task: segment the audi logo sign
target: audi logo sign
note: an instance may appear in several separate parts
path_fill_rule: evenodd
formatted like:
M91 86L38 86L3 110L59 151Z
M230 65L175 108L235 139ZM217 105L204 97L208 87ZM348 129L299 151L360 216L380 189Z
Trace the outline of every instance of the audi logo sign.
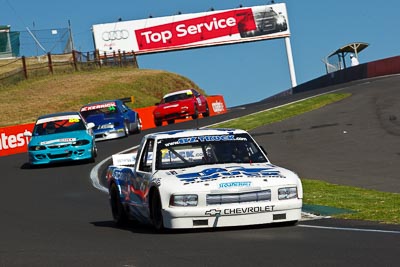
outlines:
M104 31L102 34L102 40L106 41L110 41L126 39L129 37L129 31L124 29L122 30Z
M281 38L290 36L288 18L285 3L248 7L225 10L205 12L136 20L93 25L93 32L95 47L101 52L111 53L114 51L133 51L137 54L151 53L208 46Z

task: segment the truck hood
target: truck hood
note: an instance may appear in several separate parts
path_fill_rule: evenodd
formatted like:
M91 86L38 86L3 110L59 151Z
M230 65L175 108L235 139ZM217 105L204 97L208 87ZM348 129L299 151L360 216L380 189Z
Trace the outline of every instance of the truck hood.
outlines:
M177 169L165 171L159 171L153 176L159 178L160 183L164 188L168 187L168 191L173 191L220 190L239 191L250 190L253 188L262 188L268 186L276 186L284 184L298 184L300 180L296 174L287 169L270 164L223 164L225 165L200 166L184 169Z

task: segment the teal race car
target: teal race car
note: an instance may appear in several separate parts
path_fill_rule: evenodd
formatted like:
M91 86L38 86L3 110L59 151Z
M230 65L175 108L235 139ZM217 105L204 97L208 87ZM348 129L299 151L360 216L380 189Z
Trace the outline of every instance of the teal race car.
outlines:
M57 113L44 115L39 117L36 122L32 133L26 133L25 136L31 137L28 147L29 165L36 165L47 164L70 161L80 161L85 160L90 162L94 162L97 155L97 149L94 136L92 129L95 125L92 123L87 123L82 117L79 112L64 112L62 113Z

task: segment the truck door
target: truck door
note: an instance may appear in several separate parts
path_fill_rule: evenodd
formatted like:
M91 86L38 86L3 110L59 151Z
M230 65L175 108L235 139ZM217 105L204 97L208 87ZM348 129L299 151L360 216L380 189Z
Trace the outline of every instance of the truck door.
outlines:
M155 155L153 154L154 144L154 139L148 139L144 145L142 152L139 156L140 157L138 162L136 165L136 173L135 178L138 183L139 188L137 188L138 192L141 196L142 200L141 212L145 216L147 216L148 204L148 199L149 187L152 177L154 171L152 168L153 164L153 159Z

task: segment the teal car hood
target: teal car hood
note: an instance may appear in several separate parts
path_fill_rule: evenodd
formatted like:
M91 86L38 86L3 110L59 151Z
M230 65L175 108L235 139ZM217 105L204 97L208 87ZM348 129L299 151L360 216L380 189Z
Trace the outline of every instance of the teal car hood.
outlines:
M85 139L89 139L90 140L94 138L86 131L88 130L80 130L82 131L77 131L62 133L48 134L46 135L34 136L33 135L29 145L51 145L64 144L68 144L73 143L79 140Z

